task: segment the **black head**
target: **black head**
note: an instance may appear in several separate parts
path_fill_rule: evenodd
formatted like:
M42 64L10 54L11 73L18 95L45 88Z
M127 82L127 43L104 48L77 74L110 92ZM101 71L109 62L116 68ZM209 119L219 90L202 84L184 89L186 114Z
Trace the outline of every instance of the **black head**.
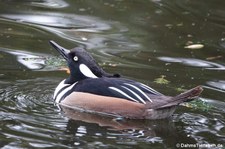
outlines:
M71 49L73 50L68 50L59 45L53 41L50 41L50 43L63 57L67 61L69 69L70 69L70 78L67 79L67 83L69 83L71 84L77 81L79 81L88 78L106 77L110 77L114 76L107 73L101 68L99 66L93 58L84 48L78 47Z

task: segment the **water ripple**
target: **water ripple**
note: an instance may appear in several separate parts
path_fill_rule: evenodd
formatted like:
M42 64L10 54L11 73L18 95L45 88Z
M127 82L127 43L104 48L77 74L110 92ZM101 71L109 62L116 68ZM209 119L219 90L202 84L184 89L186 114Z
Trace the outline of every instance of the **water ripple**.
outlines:
M56 35L61 38L81 44L86 45L87 48L101 48L109 46L109 44L117 47L121 47L133 49L134 48L138 48L140 45L129 40L125 35L121 34L128 31L127 27L116 21L106 21L101 19L101 18L82 15L79 15L67 13L64 14L60 13L47 13L42 13L38 12L34 14L30 14L26 12L21 12L17 14L2 14L0 15L2 18L15 21L18 24L22 23L23 25L32 26L46 31ZM116 29L120 34L110 33L111 31L115 32ZM104 31L109 33L106 35L101 33Z
M39 25L52 27L68 29L78 29L91 28L95 28L91 31L106 30L110 29L110 26L102 21L98 20L100 19L96 17L92 17L72 14L66 14L48 13L48 15L44 14L38 14L38 13L34 15L32 14L26 14L20 13L22 14L1 14L1 17L5 18L19 22L21 22L33 24L37 24Z
M224 132L225 126L224 108L225 104L223 100L219 101L215 99L224 97L224 80L223 76L224 70L223 54L225 45L223 36L224 22L224 9L222 0L217 2L189 1L180 1L174 0L170 1L154 0L137 2L119 1L76 1L54 0L2 1L0 13L0 37L1 43L0 64L0 106L0 148L81 148L150 148L174 148L178 141L185 143L223 143L225 136ZM167 86L160 86L163 92L168 92L173 95L168 88L176 84L180 85L180 81L187 76L182 74L187 72L164 70L164 66L161 61L173 69L180 68L170 63L178 63L187 66L202 68L200 73L194 69L188 75L198 75L200 82L194 82L194 84L206 84L205 90L201 96L213 96L205 101L213 107L203 111L198 108L178 108L172 119L160 121L120 120L80 112L60 112L54 104L52 98L53 91L56 86L66 74L54 72L59 69L55 65L45 62L52 58L54 62L61 60L51 55L56 54L47 43L51 38L67 48L83 45L97 60L104 67L116 67L113 71L124 73L135 78L144 78L144 81L152 80L162 74L166 74L171 83ZM191 50L192 58L189 57L176 48L192 42L204 44L204 50ZM193 82L184 79L186 86L192 86ZM209 57L213 56L211 60L194 58L193 57ZM178 55L182 57L170 57L167 55ZM159 60L155 60L155 56L159 56Z
M224 90L225 92L225 80L220 80L216 81L208 81L207 83L208 85L218 89Z
M224 134L220 134L221 129L224 129L224 121L221 121L216 118L212 117L212 118L204 116L205 115L195 114L190 114L184 113L186 114L183 114L179 117L184 124L185 127L185 131L197 141L200 143L206 143L205 140L205 138L211 138L213 142L217 142L219 140L213 139L209 136L224 137L225 137ZM209 125L210 123L210 127ZM208 143L210 143L209 141ZM192 125L189 125L190 124ZM185 126L186 125L188 126Z
M2 87L0 90L0 101L1 105L0 115L2 121L0 125L1 125L1 134L9 138L13 139L13 138L17 139L19 138L27 141L32 146L39 145L44 147L49 146L53 146L57 144L62 133L67 124L68 119L62 116L57 109L53 104L52 97L52 90L54 83L52 84L53 80L49 78L44 79L40 78L41 79L35 78L37 79L23 80L18 80L14 83L3 89ZM12 147L15 145L10 143L4 147ZM34 89L33 84L36 84ZM18 145L19 143L13 142Z
M225 70L225 66L224 65L213 62L211 62L203 60L191 58L181 58L165 57L158 57L159 60L171 63L180 63L188 66L199 67L200 67L211 70Z
M31 70L46 71L50 71L59 70L63 67L66 67L66 63L64 59L47 54L41 53L30 52L26 51L9 49L5 48L1 48L0 51L1 52L7 53L15 57L16 57L17 61L23 65L24 66ZM13 69L18 69L18 67L17 67Z
M35 1L37 2L33 1L29 2L28 5L37 7L52 8L56 9L57 8L64 8L69 6L69 4L63 0L46 0L42 1Z

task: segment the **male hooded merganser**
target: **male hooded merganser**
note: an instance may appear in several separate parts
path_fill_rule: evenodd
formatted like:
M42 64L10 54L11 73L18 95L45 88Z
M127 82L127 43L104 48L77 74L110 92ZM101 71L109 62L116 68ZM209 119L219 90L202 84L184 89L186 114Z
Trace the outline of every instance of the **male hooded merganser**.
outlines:
M50 43L63 57L67 61L70 71L70 76L62 81L55 90L54 95L54 99L56 103L62 106L86 111L87 112L92 112L114 116L118 117L122 117L134 119L159 119L166 118L172 115L178 105L184 102L190 101L199 96L203 89L199 86L198 86L183 93L174 97L166 96L149 87L148 86L138 82L120 77L118 74L112 75L108 73L101 69L90 54L84 49L80 47L77 47L71 50L68 50L62 47L53 41L50 41Z

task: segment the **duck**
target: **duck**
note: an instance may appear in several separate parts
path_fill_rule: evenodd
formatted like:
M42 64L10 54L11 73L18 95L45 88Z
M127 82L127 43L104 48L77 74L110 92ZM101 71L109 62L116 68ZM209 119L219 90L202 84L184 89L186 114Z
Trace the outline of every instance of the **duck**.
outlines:
M176 96L167 96L144 84L124 77L118 74L113 74L105 72L97 63L90 53L82 47L76 47L70 50L67 49L58 44L54 41L50 40L49 42L52 47L59 52L62 57L66 60L70 72L69 76L61 81L55 89L53 97L54 101L57 105L79 111L121 118L134 119L163 119L171 117L178 106L183 103L191 101L198 98L203 90L203 89L200 85L186 91Z

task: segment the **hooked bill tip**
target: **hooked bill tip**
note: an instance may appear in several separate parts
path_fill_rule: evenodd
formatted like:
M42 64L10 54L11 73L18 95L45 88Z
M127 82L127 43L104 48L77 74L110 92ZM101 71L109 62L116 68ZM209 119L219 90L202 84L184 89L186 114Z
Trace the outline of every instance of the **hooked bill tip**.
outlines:
M65 48L61 46L52 40L49 41L49 42L53 48L54 47L67 61L68 57L68 53L70 53L70 50L68 50Z
M58 45L55 41L51 40L48 42L55 48L60 47L62 47Z
M69 53L71 51L61 46L54 41L52 40L49 41L49 42L56 50L60 50L66 52L64 53Z

